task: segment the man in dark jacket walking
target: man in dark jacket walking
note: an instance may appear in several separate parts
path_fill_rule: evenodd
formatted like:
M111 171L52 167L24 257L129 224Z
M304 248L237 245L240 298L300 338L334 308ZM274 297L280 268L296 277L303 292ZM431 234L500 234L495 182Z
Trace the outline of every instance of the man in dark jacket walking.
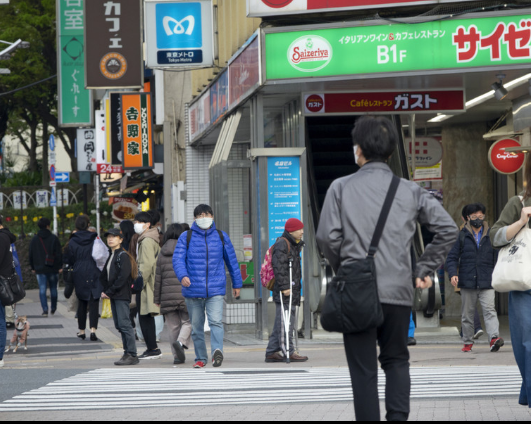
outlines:
M30 244L29 253L29 259L31 270L36 276L38 281L40 293L40 299L43 312L42 316L48 317L47 288L50 287L51 303L51 311L52 317L55 313L57 308L58 291L57 293L59 274L62 270L62 266L63 262L61 245L59 239L50 230L51 221L47 218L41 218L38 222L38 226L40 230L36 236L34 236Z
M272 263L275 279L275 284L273 292L273 299L276 305L275 323L266 352L266 363L285 362L287 357L286 346L286 334L284 318L285 311L289 311L290 293L292 297L291 318L289 336L290 362L305 362L309 359L300 355L295 350L293 339L295 328L297 306L300 306L302 282L301 252L304 245L302 239L304 232L304 226L302 222L294 217L287 221L284 234L276 241L272 254ZM292 278L290 282L290 261L292 266Z
M481 304L487 331L491 341L491 352L498 352L504 345L504 340L499 337L499 323L495 307L495 292L492 288L492 275L497 259L497 252L492 246L490 239L490 229L485 221L486 207L479 203L470 206L469 211L468 222L462 230L459 238L447 258L447 268L453 286L461 288L463 340L464 344L463 352L471 352L474 342L474 315L478 299Z
M15 243L16 238L8 229L3 227L3 220L0 215L0 276L7 278L12 276L13 272L13 258L11 252L11 244ZM5 307L0 303L0 368L4 367L4 363L3 359L5 348L7 333L5 314Z

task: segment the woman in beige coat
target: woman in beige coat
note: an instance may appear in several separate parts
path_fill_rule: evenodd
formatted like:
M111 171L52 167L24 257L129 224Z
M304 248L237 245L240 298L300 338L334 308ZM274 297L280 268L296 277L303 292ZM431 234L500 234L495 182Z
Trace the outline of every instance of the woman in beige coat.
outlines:
M160 314L160 308L154 304L154 291L157 259L160 253L159 238L159 234L157 229L151 227L151 217L149 213L145 212L141 212L134 217L135 233L139 234L137 261L144 280L144 288L140 296L139 319L141 328L147 348L146 352L138 358L141 360L156 359L162 358L162 354L157 344L156 337L156 326L154 317Z

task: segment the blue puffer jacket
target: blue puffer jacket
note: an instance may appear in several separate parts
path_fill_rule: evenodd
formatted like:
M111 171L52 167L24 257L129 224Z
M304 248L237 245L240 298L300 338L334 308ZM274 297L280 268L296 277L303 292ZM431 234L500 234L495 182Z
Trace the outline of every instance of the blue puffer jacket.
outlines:
M457 276L459 277L458 287L462 289L478 289L485 290L492 289L492 276L498 257L498 252L492 247L490 239L490 232L486 223L484 227L479 250L471 228L468 223L462 230L464 237L463 246L461 243L463 236L459 237L453 248L448 256L446 265L448 272L450 278Z
M179 239L173 257L173 268L180 282L185 276L191 280L191 286L187 288L183 287L182 292L185 298L210 298L216 296L226 296L226 280L225 263L231 276L233 288L238 289L242 287L243 283L236 253L228 235L223 232L224 240L224 246L214 224L209 230L201 230L195 222L192 226L192 238L187 252L187 232L183 233Z

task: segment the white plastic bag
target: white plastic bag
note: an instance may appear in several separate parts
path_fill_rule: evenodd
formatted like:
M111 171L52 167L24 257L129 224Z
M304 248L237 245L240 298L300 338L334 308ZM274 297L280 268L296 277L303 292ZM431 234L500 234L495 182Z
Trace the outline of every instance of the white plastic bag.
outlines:
M504 293L515 291L527 291L531 290L531 230L528 224L520 231L509 245L501 249L493 275L493 287L497 292Z
M101 239L99 236L95 240L93 245L92 256L99 270L102 271L109 257L109 249Z

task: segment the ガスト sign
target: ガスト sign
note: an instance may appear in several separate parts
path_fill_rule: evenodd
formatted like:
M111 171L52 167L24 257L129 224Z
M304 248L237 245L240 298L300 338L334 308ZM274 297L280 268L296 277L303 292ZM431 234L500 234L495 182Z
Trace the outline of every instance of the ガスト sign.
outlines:
M442 71L450 69L470 69L494 66L525 66L531 59L531 15L492 17L476 19L448 20L416 24L402 24L381 26L336 28L279 33L266 29L266 67L266 76L268 80L334 76L427 71Z

